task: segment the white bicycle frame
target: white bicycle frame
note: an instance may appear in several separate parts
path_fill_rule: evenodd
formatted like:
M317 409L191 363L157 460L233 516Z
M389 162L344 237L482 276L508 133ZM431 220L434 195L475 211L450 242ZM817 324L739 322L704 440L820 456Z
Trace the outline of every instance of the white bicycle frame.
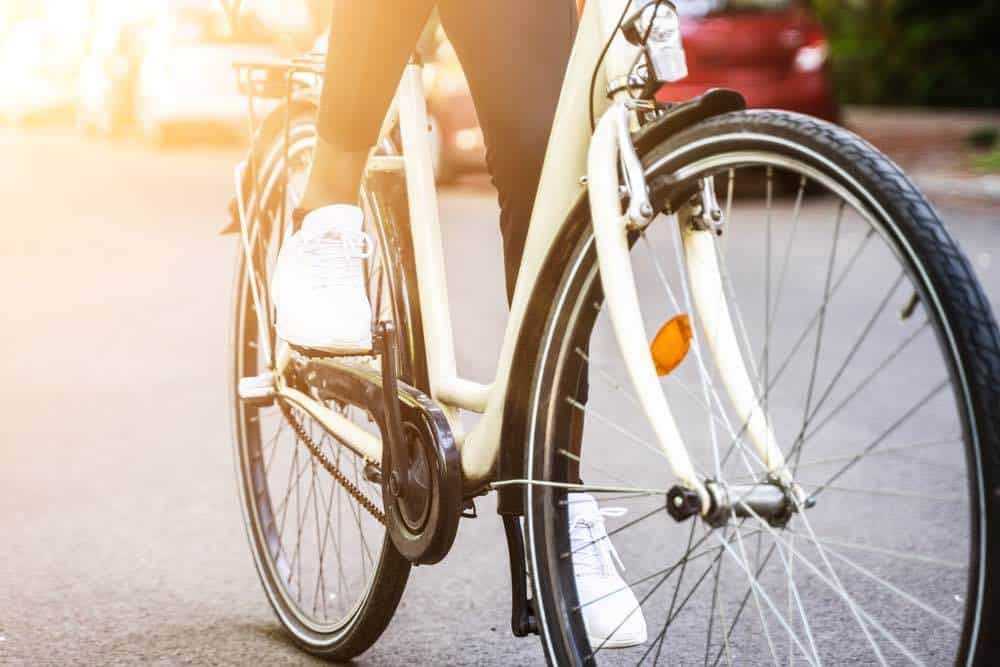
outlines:
M594 100L589 99L591 75L603 46L616 27L627 0L591 0L583 13L557 108L494 382L485 385L460 377L457 372L437 200L427 130L427 117L420 65L407 65L396 97L382 128L384 133L398 121L402 139L402 156L373 156L368 170L405 170L431 397L445 408L461 447L462 468L467 488L480 488L491 482L500 446L500 433L516 342L538 274L559 230L587 186L601 278L608 311L629 378L673 475L681 484L698 492L705 512L710 507L708 492L693 466L654 369L641 316L626 236L633 219L621 212L618 159L636 158L628 133L632 117L622 98L612 102L605 97L606 83L627 75L638 51L617 34L596 82ZM752 384L727 307L720 270L710 231L683 230L693 302L705 324L706 340L735 411L747 425L746 434L771 474L790 483L784 461ZM306 410L356 453L373 461L381 461L381 440L319 403L279 382L276 392ZM458 414L462 409L483 415L469 433L463 433ZM646 198L645 182L640 170L637 183L629 177L634 200ZM589 109L592 102L601 119L591 137ZM287 360L280 357L276 361L277 377Z

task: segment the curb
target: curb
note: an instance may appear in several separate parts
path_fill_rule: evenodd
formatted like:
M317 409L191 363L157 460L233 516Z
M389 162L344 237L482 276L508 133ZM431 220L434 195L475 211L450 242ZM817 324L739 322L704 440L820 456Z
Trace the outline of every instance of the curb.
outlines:
M953 176L943 176L917 171L913 171L908 174L918 186L928 195L943 197L956 197L980 200L989 203L1000 202L1000 176L988 175L963 177Z

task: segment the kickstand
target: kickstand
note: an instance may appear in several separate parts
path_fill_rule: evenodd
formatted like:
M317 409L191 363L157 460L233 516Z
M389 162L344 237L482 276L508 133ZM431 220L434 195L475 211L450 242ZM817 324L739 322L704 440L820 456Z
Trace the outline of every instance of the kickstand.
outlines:
M535 605L535 601L527 596L527 576L523 533L519 517L511 515L502 515L507 544L510 564L512 605L511 620L512 633L518 637L524 637L530 634L539 634Z

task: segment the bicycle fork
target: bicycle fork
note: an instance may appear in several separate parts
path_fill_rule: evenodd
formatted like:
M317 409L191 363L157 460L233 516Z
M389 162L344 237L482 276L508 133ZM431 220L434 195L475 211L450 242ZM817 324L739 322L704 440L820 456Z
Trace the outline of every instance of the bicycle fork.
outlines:
M589 200L600 274L611 323L629 377L643 411L672 472L682 488L672 490L668 501L679 520L698 512L707 518L719 500L695 469L657 376L644 328L632 266L627 235L630 230L644 228L655 216L642 168L629 134L630 111L624 102L618 101L602 116L592 137L588 155ZM705 325L705 339L730 400L770 477L787 489L793 489L791 477L747 371L728 308L711 230L683 231L693 303ZM629 209L623 213L621 203L622 186L629 195ZM619 165L625 182L619 183ZM796 489L797 501L803 500Z

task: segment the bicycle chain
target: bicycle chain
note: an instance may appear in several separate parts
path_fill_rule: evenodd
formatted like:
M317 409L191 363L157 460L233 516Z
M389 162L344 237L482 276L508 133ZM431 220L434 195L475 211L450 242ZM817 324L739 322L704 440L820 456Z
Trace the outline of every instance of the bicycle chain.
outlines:
M286 402L280 398L276 401L282 413L297 435L310 451L312 455L335 479L346 491L358 501L360 505L380 523L385 524L385 516L379 505L365 496L361 489L350 480L334 465L313 439L309 435L292 413Z

